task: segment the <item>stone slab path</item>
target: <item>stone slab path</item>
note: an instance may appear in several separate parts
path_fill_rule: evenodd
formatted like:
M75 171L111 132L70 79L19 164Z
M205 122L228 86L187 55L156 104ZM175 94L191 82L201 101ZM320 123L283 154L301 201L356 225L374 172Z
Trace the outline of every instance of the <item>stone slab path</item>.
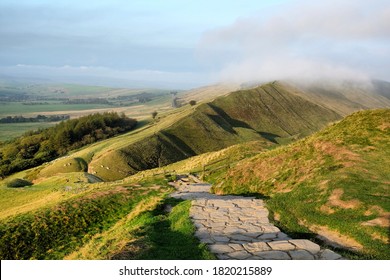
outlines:
M246 260L313 260L317 259L324 260L331 260L342 259L342 256L328 249L321 249L319 245L305 239L292 239L269 222L268 216L269 212L265 206L263 200L251 197L231 196L218 196L210 193L211 184L199 182L195 183L187 177L184 177L172 184L177 190L170 196L187 200L192 200L192 205L190 211L190 216L196 228L196 237L199 238L200 242L208 244L209 249L220 259L226 260L231 259Z

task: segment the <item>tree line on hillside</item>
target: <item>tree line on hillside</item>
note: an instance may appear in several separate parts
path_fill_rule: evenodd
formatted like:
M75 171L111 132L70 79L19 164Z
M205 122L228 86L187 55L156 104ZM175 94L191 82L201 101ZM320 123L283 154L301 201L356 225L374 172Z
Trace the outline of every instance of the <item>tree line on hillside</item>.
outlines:
M68 115L51 115L47 116L43 115L37 115L36 117L32 117L14 116L9 116L0 119L0 123L20 123L39 122L57 122L67 120L71 117Z
M30 168L64 155L69 151L97 141L111 137L121 133L129 131L135 127L138 122L134 119L128 118L123 114L119 115L111 111L110 113L95 114L75 119L64 121L53 127L41 130L35 132L31 131L18 138L8 142L0 146L0 177L4 177L13 173Z
M69 99L62 102L64 104L97 104L114 105L106 99L102 98L84 98L82 99Z

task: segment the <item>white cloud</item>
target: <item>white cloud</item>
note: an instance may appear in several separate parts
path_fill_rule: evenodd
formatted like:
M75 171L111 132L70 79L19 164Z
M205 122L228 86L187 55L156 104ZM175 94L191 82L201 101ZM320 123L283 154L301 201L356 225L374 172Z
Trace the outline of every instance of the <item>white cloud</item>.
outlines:
M357 78L361 79L370 76L389 79L390 53L388 46L390 42L390 6L384 1L379 0L367 1L360 0L352 1L342 0L336 1L332 0L320 2L297 1L290 5L280 6L278 10L265 13L249 18L241 18L229 26L209 31L205 33L199 45L199 54L209 65L220 66L219 79L224 80L246 81L253 80L266 80L290 78L295 79L299 78L310 79L326 78L330 79L345 78L350 79Z

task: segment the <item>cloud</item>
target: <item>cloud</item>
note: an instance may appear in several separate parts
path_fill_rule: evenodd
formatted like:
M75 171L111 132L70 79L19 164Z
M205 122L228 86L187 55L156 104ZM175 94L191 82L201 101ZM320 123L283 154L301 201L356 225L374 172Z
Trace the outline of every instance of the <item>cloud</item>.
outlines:
M322 78L331 79L348 78L346 79L374 77L389 79L390 53L388 46L390 42L390 6L384 1L379 0L369 1L358 0L354 1L341 0L337 1L330 0L322 2L296 1L288 5L280 5L272 10L263 11L256 16L248 18L239 18L229 26L208 31L203 36L199 44L198 50L199 56L215 70L219 79L239 82L255 80L292 79L317 79Z

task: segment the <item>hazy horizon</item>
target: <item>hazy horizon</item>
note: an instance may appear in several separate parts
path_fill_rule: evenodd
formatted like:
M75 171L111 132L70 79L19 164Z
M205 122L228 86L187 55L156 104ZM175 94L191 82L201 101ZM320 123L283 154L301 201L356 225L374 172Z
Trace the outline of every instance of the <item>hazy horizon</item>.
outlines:
M187 2L175 0L162 1L71 1L25 0L19 1L3 0L0 5L0 34L2 41L0 48L0 76L40 79L50 81L124 87L153 87L186 89L221 82L232 82L265 81L275 79L368 79L375 78L389 81L390 51L388 47L390 39L390 5L381 0L368 1L329 1L310 3L306 1L280 0L266 1L207 1Z

